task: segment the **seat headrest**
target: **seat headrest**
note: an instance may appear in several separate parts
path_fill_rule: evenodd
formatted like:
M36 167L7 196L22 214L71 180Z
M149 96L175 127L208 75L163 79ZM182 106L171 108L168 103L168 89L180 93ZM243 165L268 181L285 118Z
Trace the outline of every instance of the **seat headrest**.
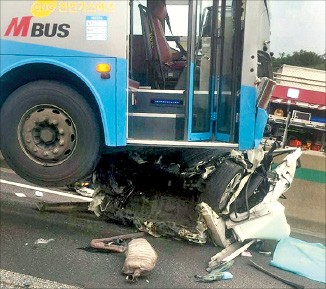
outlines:
M151 13L153 17L157 17L158 19L162 21L166 18L167 14L167 11L166 6L163 2L157 1L157 3L151 9Z

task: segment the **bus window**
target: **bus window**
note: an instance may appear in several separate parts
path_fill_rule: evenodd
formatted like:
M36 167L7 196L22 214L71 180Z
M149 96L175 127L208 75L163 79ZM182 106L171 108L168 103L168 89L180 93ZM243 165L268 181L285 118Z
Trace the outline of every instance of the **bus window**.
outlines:
M211 106L210 89L211 59L212 21L211 13L213 5L213 0L208 1L199 1L195 3L197 4L196 11L196 30L195 34L196 36L194 48L195 48L195 61L194 59L195 68L193 77L194 79L193 95L192 128L192 133L210 132L210 123Z
M139 82L141 86L145 86L154 89L185 89L186 83L186 75L185 71L186 63L187 35L186 31L188 24L188 1L184 3L187 5L166 5L165 0L148 0L146 3L133 1L132 18L132 45L131 49L132 53L132 74L135 80ZM181 20L177 18L183 25L174 25L177 23L175 11L183 11ZM175 31L184 35L179 35L175 34L173 25L176 27ZM172 11L173 17L168 14Z

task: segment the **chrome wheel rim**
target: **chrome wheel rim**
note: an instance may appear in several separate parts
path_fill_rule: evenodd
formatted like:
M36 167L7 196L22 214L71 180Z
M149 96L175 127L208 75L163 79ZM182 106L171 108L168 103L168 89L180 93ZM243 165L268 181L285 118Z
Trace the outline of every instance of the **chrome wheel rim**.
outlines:
M227 204L230 198L236 190L240 182L242 177L242 173L239 172L231 179L222 195L219 205L218 205L220 210L224 209Z

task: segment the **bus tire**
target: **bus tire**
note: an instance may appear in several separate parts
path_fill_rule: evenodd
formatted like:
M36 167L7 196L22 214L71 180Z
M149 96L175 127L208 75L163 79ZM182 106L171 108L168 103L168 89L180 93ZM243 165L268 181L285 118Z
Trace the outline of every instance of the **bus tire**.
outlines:
M212 209L218 213L222 212L225 207L233 194L236 190L244 174L244 168L238 164L230 160L226 160L205 180L203 180L200 197L200 201L208 204Z
M86 177L92 173L99 159L101 151L101 131L95 113L86 101L78 92L67 85L56 81L41 80L28 83L18 88L10 95L1 108L0 125L0 141L2 154L9 165L18 175L35 184L43 186L63 186L73 183Z

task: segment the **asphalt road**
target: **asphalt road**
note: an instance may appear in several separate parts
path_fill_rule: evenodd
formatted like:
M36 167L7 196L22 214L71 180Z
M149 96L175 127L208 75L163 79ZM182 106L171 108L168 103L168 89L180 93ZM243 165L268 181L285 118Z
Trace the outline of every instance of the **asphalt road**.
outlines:
M221 281L213 283L197 283L194 278L195 274L203 275L210 257L222 249L209 245L198 245L170 239L146 237L155 249L159 257L156 267L150 274L141 278L135 283L127 282L121 272L125 256L117 253L90 252L79 248L87 247L92 238L100 238L136 232L132 228L105 222L97 218L93 214L41 212L37 210L37 202L42 200L51 201L82 201L76 198L72 199L63 195L59 196L51 191L45 192L42 198L34 196L36 189L22 185L29 184L17 176L1 161L1 201L0 252L1 282L8 271L23 274L20 281L10 281L10 276L0 288L35 288L37 280L49 280L60 283L52 283L52 287L39 284L39 288L63 288L68 285L84 288L291 288L291 287L260 272L248 265L248 257L237 257L230 271L235 277L231 280ZM303 277L270 266L271 256L267 256L251 251L253 260L270 271L308 288L325 288L325 284L312 281ZM325 239L317 236L293 234L294 237L310 242L318 242L325 243ZM35 244L36 239L54 239L46 244ZM33 281L26 281L26 275L40 278ZM24 193L27 197L21 198L16 196L15 193Z

